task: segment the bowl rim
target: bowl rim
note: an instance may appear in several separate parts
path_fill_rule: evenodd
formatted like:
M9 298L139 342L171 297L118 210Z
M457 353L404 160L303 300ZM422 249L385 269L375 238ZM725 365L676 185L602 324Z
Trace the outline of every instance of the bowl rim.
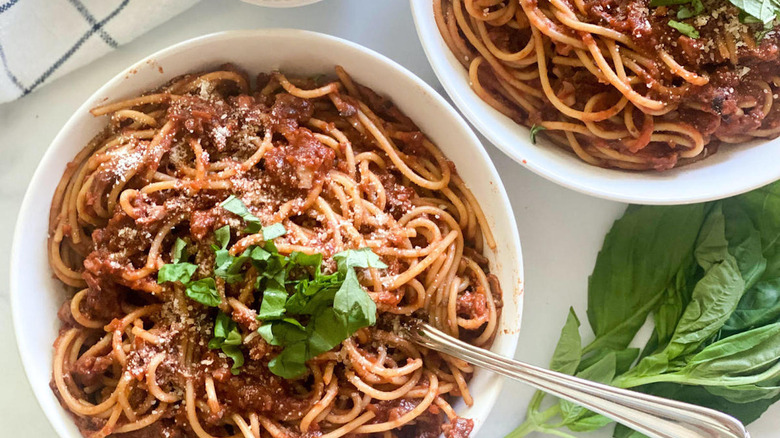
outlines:
M451 123L461 124L469 137L465 142L473 145L473 152L479 155L490 172L489 177L494 181L495 197L502 202L497 211L503 210L509 225L509 230L501 230L511 241L507 251L516 257L518 266L501 266L497 269L514 269L512 277L518 282L510 288L505 287L505 303L513 303L517 313L517 325L499 334L504 340L502 354L513 356L517 348L522 318L525 282L521 244L514 213L504 185L496 168L480 140L458 112L432 87L405 67L378 52L348 40L319 32L286 28L269 28L264 29L219 31L184 40L154 52L124 68L89 96L73 113L58 132L40 160L25 192L17 217L11 248L9 277L11 310L15 337L27 381L35 396L36 402L59 437L68 438L79 436L72 434L62 419L71 420L69 415L55 399L56 406L60 411L47 406L53 395L48 384L40 386L37 376L33 374L33 364L38 360L31 347L26 347L23 323L27 315L21 314L22 286L21 273L24 262L20 256L22 246L28 245L26 228L27 218L37 213L34 208L41 199L34 199L34 186L41 184L52 184L56 187L58 180L46 182L46 170L58 160L57 152L66 140L67 134L80 124L78 119L105 95L122 93L122 80L147 64L154 63L189 47L237 38L279 37L318 40L328 44L344 45L357 52L359 57L372 58L387 68L395 70L415 84L438 106L450 116ZM474 433L481 427L495 403L503 385L503 378L491 379L488 383L489 393L481 403L486 406L485 415L475 426ZM513 299L507 301L506 294L514 291ZM45 206L48 214L50 202L47 198Z
M241 0L242 2L253 5L257 6L273 8L291 8L311 5L319 2L323 0Z
M589 176L585 182L581 176L573 176L560 164L543 159L527 159L522 153L528 153L525 144L541 150L555 145L538 145L530 143L530 135L510 139L495 132L489 125L488 121L510 120L479 98L460 74L465 70L455 59L440 34L433 15L432 0L409 0L413 18L420 43L437 78L458 109L472 125L498 149L513 160L543 178L580 193L612 201L650 205L673 205L706 202L738 195L763 186L780 178L780 169L765 171L760 177L750 175L716 191L699 190L693 193L662 192L633 188L626 190L620 188L626 174L637 180L642 179L649 186L655 182L652 178L674 178L673 172L685 171L700 163L695 163L663 172L633 172L616 169L603 169L580 161L580 165L610 172L600 176ZM780 148L780 138L766 140L773 143ZM528 127L517 125L527 131ZM719 152L718 155L724 155L728 152ZM549 155L546 151L539 155ZM524 147L515 147L521 143ZM578 157L570 157L579 161ZM464 82L466 87L460 87Z

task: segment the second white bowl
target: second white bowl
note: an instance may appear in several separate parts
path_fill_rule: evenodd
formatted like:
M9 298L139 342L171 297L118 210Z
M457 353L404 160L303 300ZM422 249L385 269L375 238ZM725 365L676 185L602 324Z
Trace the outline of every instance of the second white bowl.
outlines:
M410 0L412 10L420 40L428 58L438 78L456 105L476 128L497 147L514 160L536 173L552 181L579 192L611 200L642 204L681 204L707 201L736 195L770 183L780 178L780 167L774 163L780 162L780 139L739 145L722 145L716 154L694 164L662 172L632 172L595 167L583 162L573 154L544 140L532 145L528 128L517 124L480 99L471 89L467 73L449 49L440 34L433 15L433 0Z

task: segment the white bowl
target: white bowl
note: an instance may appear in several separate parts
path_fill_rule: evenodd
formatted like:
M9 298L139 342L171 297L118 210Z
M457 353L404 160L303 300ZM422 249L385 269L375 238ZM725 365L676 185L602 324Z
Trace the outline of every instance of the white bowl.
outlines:
M279 8L287 8L292 7L303 6L313 4L323 0L241 0L244 2L256 5L268 7Z
M537 174L566 187L586 194L617 201L642 204L681 204L714 200L736 195L770 183L780 178L780 166L775 165L780 159L780 139L740 145L722 145L716 154L694 164L662 172L633 172L595 167L582 161L572 153L542 139L536 144L531 144L529 129L514 122L480 99L470 88L467 72L448 48L440 34L433 15L433 0L410 0L418 34L429 61L438 78L456 105L472 124L497 147L511 158Z
M311 75L333 71L334 64L341 64L358 81L391 98L441 149L456 165L459 173L481 203L498 243L495 253L489 254L491 270L497 274L504 289L504 307L493 351L511 357L516 350L522 309L523 274L520 243L513 213L507 196L496 170L478 139L465 122L449 104L429 86L400 65L377 53L350 42L321 34L296 30L258 30L222 32L186 41L154 54L125 69L95 93L78 109L56 137L38 167L27 191L18 218L11 258L11 298L16 336L24 367L37 399L55 429L62 438L81 438L79 432L50 389L52 348L59 326L56 313L64 298L63 286L54 279L48 264L46 247L49 208L55 188L67 164L88 141L102 129L107 120L92 117L87 110L102 102L135 96L184 73L215 67L226 62L232 62L252 73L279 69L290 72ZM500 391L501 378L477 371L470 385L476 403L470 409L460 402L455 407L461 415L475 420L475 429L483 424Z

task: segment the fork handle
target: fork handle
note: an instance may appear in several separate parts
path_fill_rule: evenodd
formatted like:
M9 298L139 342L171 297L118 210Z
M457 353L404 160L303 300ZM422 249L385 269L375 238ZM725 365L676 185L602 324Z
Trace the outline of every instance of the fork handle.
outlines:
M454 338L427 324L420 323L406 328L411 338L420 345L466 361L471 364L526 383L544 392L577 404L653 438L750 438L748 431L740 421L729 415L704 407L610 386L519 362L471 345Z

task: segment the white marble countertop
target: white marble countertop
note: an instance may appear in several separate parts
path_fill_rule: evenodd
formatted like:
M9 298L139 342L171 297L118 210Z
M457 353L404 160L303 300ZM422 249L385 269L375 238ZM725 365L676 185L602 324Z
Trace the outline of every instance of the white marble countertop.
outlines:
M99 60L66 76L18 101L0 106L0 262L0 343L3 347L0 357L0 376L4 377L0 391L0 425L3 436L26 437L56 437L36 402L28 385L17 353L12 326L8 292L9 251L18 208L37 163L58 131L80 104L100 86L128 65L162 48L189 38L217 31L266 27L290 27L322 32L345 38L378 51L407 67L443 94L418 42L407 0L329 0L310 6L294 9L266 9L231 0L206 0L186 12ZM486 143L507 188L517 219L525 262L526 284L525 310L517 358L538 365L547 364L569 306L573 305L583 316L586 302L586 282L604 235L612 222L624 209L624 205L588 197L557 186L529 172ZM502 437L522 421L532 390L517 383L507 382L490 419L477 438ZM780 436L780 409L776 407L751 428L754 437Z

